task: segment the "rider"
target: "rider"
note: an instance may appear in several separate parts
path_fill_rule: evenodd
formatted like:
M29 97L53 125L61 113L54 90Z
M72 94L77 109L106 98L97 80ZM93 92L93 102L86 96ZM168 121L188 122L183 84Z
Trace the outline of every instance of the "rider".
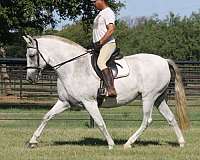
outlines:
M99 53L99 58L98 56L97 64L102 73L105 84L108 92L108 96L111 97L116 97L117 95L114 85L114 80L112 71L108 68L106 64L115 50L116 49L116 45L115 40L112 36L115 30L115 15L111 8L110 8L108 4L108 0L91 0L94 4L95 2L95 7L99 10L100 10L99 14L97 15L94 21L93 32L93 44L95 51Z

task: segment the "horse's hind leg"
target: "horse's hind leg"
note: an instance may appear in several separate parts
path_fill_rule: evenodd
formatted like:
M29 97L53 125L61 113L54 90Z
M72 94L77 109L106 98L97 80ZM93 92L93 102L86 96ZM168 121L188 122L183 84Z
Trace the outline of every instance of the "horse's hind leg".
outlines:
M152 121L151 116L154 102L153 99L143 99L143 120L141 125L139 129L132 135L124 146L124 149L131 148L131 144L133 144L141 135Z
M32 137L29 142L29 147L33 148L33 147L37 146L38 142L37 139L41 136L42 132L47 124L49 120L50 120L56 116L57 114L61 113L67 109L69 108L69 104L67 102L63 102L59 100L58 100L56 104L53 107L44 117L40 125L34 133Z
M174 115L171 111L169 107L166 102L166 100L163 100L159 106L158 107L158 108L160 112L165 118L168 122L173 128L177 136L179 144L180 144L180 147L184 147L185 141L183 137L183 135L179 127Z

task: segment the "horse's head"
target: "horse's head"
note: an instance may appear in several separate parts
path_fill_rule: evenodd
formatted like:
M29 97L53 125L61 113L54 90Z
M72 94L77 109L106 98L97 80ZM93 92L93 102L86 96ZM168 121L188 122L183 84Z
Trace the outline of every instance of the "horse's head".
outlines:
M47 64L46 61L43 56L40 52L38 47L38 43L36 39L34 39L30 36L23 36L23 37L27 44L27 51L26 55L27 61L27 80L31 82L32 83L36 83L39 79L41 75L41 72Z

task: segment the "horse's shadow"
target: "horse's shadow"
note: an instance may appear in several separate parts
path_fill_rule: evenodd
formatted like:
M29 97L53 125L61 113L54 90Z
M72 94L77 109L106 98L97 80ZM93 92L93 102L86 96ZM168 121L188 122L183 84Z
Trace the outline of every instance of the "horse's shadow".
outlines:
M52 146L66 145L70 145L87 146L106 146L107 144L106 140L104 140L97 138L87 138L87 137L81 140L75 141L57 141L53 142ZM134 145L143 146L147 146L151 145L155 146L159 146L164 145L159 142L160 141L152 140L148 140L150 141L144 140L137 140L134 144ZM124 139L114 139L115 144L118 145L122 145L126 143L128 141ZM178 143L172 142L167 142L169 141L165 142L169 145L173 147L177 147L178 145Z

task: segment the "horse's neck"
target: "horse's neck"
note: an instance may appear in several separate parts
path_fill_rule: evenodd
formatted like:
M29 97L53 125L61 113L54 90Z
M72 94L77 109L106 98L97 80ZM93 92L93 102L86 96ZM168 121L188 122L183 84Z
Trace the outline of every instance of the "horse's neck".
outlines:
M61 63L72 59L85 53L86 51L85 49L72 45L65 45L65 43L61 42L49 41L44 42L46 43L40 44L44 46L43 48L45 55L44 57L48 57L49 59L49 63L52 67L57 65ZM59 77L62 78L59 76L66 77L64 78L71 76L75 73L81 74L85 74L89 72L90 72L91 69L89 64L90 62L90 55L86 55L84 56L79 58L71 62L65 64L55 71L58 72Z
M52 39L40 39L39 41L41 45L40 46L43 51L41 51L42 53L44 52L48 60L49 58L50 60L50 65L54 66L58 64L71 59L75 57L80 55L85 52L85 49L74 45L72 44L68 44L64 42Z

